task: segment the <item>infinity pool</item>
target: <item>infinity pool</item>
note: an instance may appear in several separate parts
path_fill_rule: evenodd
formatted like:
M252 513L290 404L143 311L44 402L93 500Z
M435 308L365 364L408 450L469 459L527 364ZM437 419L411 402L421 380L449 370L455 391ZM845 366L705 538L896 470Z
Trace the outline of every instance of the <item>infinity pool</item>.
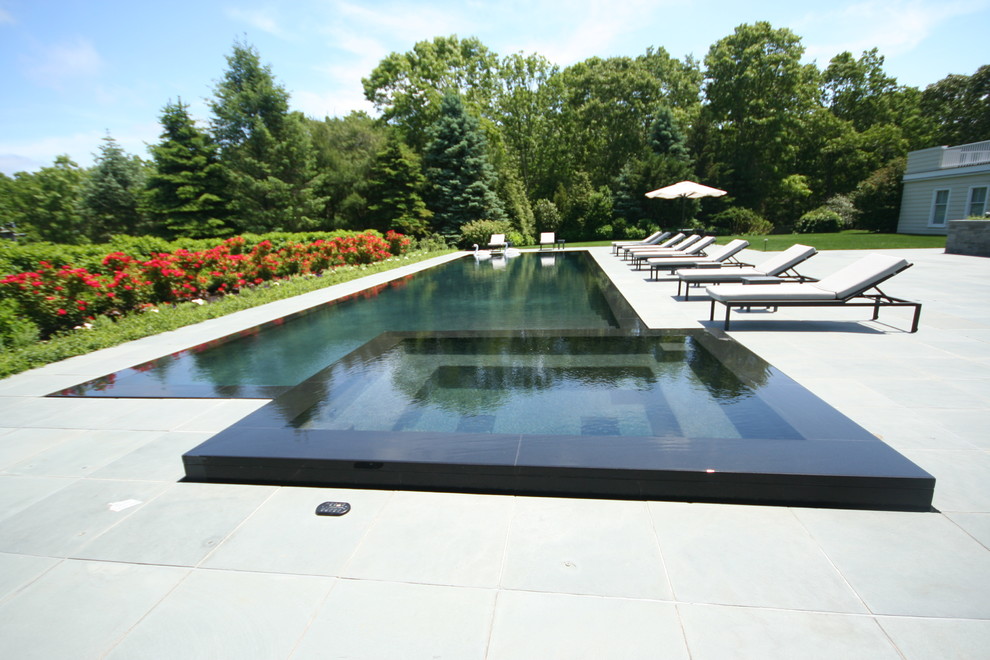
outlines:
M188 480L788 504L924 510L930 508L934 478L722 332L646 329L587 253L573 252L476 262L469 257L314 310L57 393L63 396L255 396L274 400L182 456Z
M118 372L56 393L62 396L252 398L271 398L283 393L385 331L507 330L632 328L640 321L586 252L560 252L556 254L524 255L516 258L476 261L472 258L461 259L286 318Z

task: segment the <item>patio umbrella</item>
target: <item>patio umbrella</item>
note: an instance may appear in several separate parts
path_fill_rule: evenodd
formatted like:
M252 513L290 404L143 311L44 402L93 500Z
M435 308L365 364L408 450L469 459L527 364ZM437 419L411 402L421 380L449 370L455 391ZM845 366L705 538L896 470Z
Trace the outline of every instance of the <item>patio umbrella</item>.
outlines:
M647 198L675 199L682 198L682 224L683 222L685 200L689 198L694 199L705 197L719 197L727 194L727 191L714 188L690 181L683 181L646 193Z

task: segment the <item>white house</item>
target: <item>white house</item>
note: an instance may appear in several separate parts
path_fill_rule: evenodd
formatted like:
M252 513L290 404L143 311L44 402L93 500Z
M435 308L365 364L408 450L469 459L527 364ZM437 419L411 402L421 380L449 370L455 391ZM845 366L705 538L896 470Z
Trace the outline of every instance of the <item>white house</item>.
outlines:
M898 233L923 234L947 234L948 220L983 217L990 209L990 140L958 146L942 146L909 152L907 162L898 227Z

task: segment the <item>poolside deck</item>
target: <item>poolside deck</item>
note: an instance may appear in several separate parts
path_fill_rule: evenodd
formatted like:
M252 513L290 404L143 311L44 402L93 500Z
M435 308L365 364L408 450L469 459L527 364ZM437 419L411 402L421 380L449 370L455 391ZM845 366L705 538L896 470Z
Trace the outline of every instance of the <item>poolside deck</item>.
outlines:
M933 513L911 513L726 505L181 483L181 454L260 406L261 401L69 399L42 398L46 393L378 283L381 275L70 360L0 381L0 657L19 658L541 658L983 658L990 647L990 260L926 250L891 251L916 263L885 286L891 294L924 302L920 331L909 334L910 310L882 310L879 322L868 321L868 309L797 309L734 315L731 335L937 477ZM675 283L653 282L597 247L592 252L650 327L709 327L707 300L674 301ZM853 260L862 253L841 251L814 256L801 271L819 277ZM314 507L325 500L347 500L353 509L343 518L316 517Z

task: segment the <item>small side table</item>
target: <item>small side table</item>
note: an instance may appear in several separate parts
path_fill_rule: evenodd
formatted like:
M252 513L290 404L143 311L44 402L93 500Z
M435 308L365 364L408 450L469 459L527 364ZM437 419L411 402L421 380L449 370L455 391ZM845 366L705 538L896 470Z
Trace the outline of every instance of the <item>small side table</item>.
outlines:
M779 284L783 282L783 279L775 276L763 275L751 275L747 276L742 276L740 279L744 285L771 284ZM776 312L779 307L772 305L768 305L764 308L769 312ZM752 308L748 306L742 309L744 309L749 312Z
M783 279L775 276L763 275L747 275L740 278L741 282L745 285L764 284L779 284L783 282Z
M565 249L566 240L564 239L556 239L555 244L555 248L557 249L561 249L561 250Z

